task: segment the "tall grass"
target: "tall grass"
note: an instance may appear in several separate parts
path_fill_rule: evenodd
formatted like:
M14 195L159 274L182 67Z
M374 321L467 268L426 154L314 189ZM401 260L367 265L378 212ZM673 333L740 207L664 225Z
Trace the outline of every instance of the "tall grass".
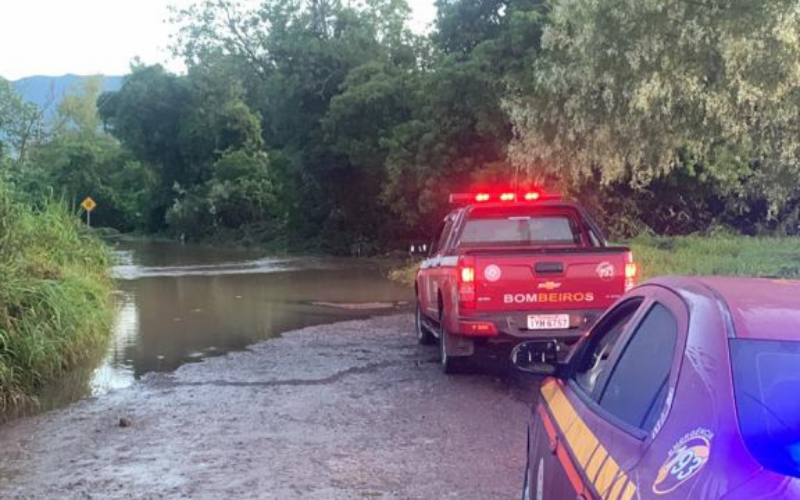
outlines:
M800 238L782 237L756 237L721 235L708 237L696 236L670 237L644 237L628 242L634 253L635 260L641 265L643 279L666 275L719 275L800 278Z
M63 204L51 201L34 210L15 202L8 191L0 185L0 411L29 402L39 389L77 364L108 337L113 316L111 297L112 283L108 273L112 257L104 244L83 230L76 215L71 213Z
M660 237L652 236L638 238L624 243L633 250L635 260L641 265L642 279L668 275L722 275L791 278L800 278L800 238L780 237L753 237L728 235L705 236ZM418 263L410 262L405 265L389 272L390 279L413 286Z

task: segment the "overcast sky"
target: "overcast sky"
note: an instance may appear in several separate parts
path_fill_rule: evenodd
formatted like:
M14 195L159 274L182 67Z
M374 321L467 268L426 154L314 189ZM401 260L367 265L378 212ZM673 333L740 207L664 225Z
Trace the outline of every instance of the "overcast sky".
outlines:
M166 63L173 71L180 68L170 61L167 48L173 27L166 23L169 5L188 5L192 0L0 0L0 76L10 80L36 75L58 76L68 73L87 75L93 74L122 75L128 72L130 60L139 55L145 63ZM435 15L434 0L407 0L413 11L415 29L420 30L432 21Z

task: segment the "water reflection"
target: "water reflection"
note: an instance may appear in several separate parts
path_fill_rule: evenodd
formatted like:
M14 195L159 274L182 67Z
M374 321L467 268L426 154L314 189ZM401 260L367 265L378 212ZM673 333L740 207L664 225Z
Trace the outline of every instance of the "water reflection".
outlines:
M363 317L382 311L403 308L413 296L410 289L387 281L377 261L323 258L271 258L252 251L185 246L171 243L126 243L117 248L119 264L115 269L120 291L119 310L107 358L95 372L91 385L92 393L99 394L126 386L147 372L173 370L184 363L242 348L255 342L293 329L345 319ZM345 303L350 307L336 307Z

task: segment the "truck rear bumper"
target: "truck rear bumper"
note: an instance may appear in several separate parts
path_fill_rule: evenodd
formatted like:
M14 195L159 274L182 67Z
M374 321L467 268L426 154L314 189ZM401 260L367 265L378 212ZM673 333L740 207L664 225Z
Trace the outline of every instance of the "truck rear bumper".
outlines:
M605 310L590 309L592 310L550 311L530 311L503 313L478 313L459 316L457 331L450 332L453 334L474 338L485 338L494 343L504 343L540 339L558 339L567 342L576 340L584 334ZM534 330L528 329L528 316L536 314L568 314L570 318L570 328L546 330L538 329Z

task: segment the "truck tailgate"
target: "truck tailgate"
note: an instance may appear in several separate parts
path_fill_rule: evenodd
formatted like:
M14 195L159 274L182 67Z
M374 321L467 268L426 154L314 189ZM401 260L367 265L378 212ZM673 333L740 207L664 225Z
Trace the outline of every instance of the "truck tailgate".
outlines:
M572 249L506 253L487 251L465 253L474 259L477 311L522 311L527 310L558 311L584 309L603 309L608 307L626 291L626 266L630 261L630 251L621 247L604 247L600 248Z

